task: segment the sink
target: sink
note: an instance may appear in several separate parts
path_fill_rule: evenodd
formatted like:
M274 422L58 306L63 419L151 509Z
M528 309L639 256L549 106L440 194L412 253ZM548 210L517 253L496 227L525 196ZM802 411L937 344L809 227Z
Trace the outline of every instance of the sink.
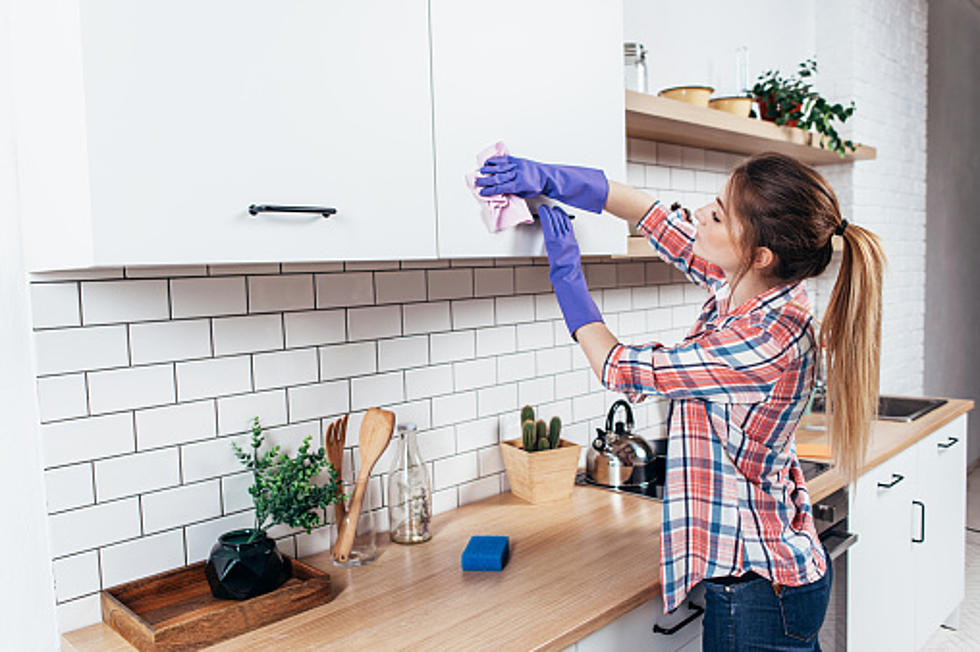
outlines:
M908 422L914 421L935 409L947 403L946 399L901 396L881 395L879 399L877 419L882 420ZM813 400L811 411L819 413L824 411L824 401L818 398Z

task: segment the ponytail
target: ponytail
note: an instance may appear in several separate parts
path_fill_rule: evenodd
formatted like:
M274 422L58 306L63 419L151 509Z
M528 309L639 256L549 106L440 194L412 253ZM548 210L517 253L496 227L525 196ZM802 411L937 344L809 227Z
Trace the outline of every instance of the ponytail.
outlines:
M876 417L880 382L880 363L882 308L882 280L885 258L879 238L873 233L861 227L845 222L842 234L844 244L842 261L820 329L820 349L826 351L827 398L826 409L828 430L836 462L849 481L853 481L865 457L870 437L871 422Z

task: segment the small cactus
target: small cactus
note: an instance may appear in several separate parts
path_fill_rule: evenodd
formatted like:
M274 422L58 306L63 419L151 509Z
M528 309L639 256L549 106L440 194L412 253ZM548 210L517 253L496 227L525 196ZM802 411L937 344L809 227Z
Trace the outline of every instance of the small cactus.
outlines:
M525 420L522 425L522 434L524 451L533 452L536 448L536 430L534 422L530 420Z
M561 429L561 420L559 416L555 416L550 420L548 437L551 449L558 448Z
M520 420L522 424L526 421L530 420L531 421L535 421L535 413L533 407L529 405L526 405L522 408L521 413Z
M537 451L548 450L551 448L550 443L547 436L539 438L537 445Z
M539 445L537 450L542 450L540 447L540 441L543 437L546 441L548 437L547 424L542 420L538 420L535 425L536 425L535 437ZM550 448L550 444L549 446L546 448Z

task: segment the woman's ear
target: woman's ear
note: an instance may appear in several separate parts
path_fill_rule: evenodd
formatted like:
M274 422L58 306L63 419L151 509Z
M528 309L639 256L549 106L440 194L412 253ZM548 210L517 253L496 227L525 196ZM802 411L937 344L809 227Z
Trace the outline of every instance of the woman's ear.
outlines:
M752 268L762 271L767 269L774 265L776 261L776 256L772 250L767 247L761 246L756 248L753 262L752 263Z

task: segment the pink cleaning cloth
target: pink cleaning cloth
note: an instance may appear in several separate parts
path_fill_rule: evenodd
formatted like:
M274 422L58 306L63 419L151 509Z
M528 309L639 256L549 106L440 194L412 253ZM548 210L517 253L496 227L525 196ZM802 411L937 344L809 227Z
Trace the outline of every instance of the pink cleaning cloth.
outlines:
M482 206L482 215L489 231L493 233L522 224L533 223L533 217L524 199L515 195L509 194L497 195L486 197L480 195L481 187L476 185L476 179L480 176L476 171L466 174L467 183ZM477 155L477 162L478 168L483 166L484 162L490 157L507 155L508 151L503 142L498 142L486 148Z

